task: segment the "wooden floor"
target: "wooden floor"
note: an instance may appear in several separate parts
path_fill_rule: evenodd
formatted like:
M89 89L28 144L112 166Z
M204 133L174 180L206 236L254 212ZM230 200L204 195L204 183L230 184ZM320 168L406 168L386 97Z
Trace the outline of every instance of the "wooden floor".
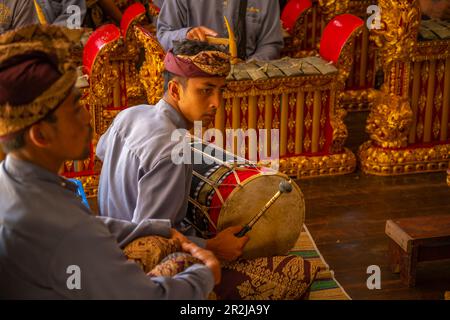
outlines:
M327 262L334 271L337 279L353 299L444 299L444 291L450 291L450 260L423 263L418 265L417 284L415 288L409 289L401 284L398 274L392 274L389 269L387 253L388 239L384 231L386 220L396 218L441 214L450 214L450 187L446 186L446 173L419 174L395 177L378 177L365 175L358 171L353 174L335 177L310 179L297 181L305 196L306 208L306 223L319 249ZM349 147L354 150L365 138L363 123L365 112L348 116L348 126L353 138L349 140ZM378 265L381 269L381 290L368 290L366 283L368 277L367 266Z

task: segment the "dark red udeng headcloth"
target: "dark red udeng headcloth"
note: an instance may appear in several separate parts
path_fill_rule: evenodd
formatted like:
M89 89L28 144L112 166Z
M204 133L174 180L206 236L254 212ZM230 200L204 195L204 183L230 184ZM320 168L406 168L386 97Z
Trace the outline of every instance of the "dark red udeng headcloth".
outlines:
M13 57L0 65L0 105L8 103L13 106L25 105L33 101L44 92L62 76L58 70L56 58L41 52L33 52L22 55Z

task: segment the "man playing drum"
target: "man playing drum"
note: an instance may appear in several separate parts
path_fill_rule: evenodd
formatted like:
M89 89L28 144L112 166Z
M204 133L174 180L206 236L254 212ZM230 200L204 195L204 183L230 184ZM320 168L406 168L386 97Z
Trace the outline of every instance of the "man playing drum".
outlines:
M179 151L180 140L172 141L172 134L179 129L190 129L195 121L202 121L204 127L213 120L230 67L229 63L230 57L218 47L192 40L184 40L174 45L174 50L168 52L165 59L166 75L166 92L164 98L154 106L145 105L133 107L121 112L107 131L100 139L97 148L97 154L103 162L99 188L99 207L101 215L109 216L138 222L158 218L169 218L177 229L183 230L182 221L186 216L193 172L193 166L187 163L176 164L172 159L173 150ZM304 297L317 271L317 267L297 256L274 256L234 260L242 255L244 247L249 239L246 235L238 239L234 234L242 230L242 225L229 227L217 233L216 237L206 240L190 237L192 241L202 244L215 253L222 262L222 282L217 285L209 298L214 299L299 299ZM191 235L195 230L191 229L184 234ZM284 232L289 232L290 226L286 225Z
M96 151L97 155L103 162L99 188L99 209L101 215L128 220L138 223L150 219L169 218L175 227L189 236L193 235L194 230L185 231L182 222L186 215L192 176L192 165L184 163L176 165L172 160L172 152L180 142L171 140L172 133L178 129L191 129L195 121L202 121L204 126L213 121L221 99L222 91L225 85L225 78L230 69L230 57L221 47L198 41L186 40L175 44L174 49L168 52L165 59L166 94L155 106L142 105L130 108L120 113L107 131L99 140ZM189 238L201 246L214 252L219 259L231 262L240 256L245 245L248 240L247 236L238 238L233 235L241 230L242 226L234 226L219 232L214 238L206 240L194 237Z

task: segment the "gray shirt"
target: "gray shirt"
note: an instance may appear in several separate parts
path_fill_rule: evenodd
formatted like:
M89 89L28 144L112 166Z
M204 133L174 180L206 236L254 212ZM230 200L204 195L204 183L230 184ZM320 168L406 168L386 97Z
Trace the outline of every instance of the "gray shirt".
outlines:
M44 169L30 163L9 156L0 165L0 299L204 299L213 288L214 284L212 273L206 266L197 264L190 267L183 272L171 278L160 277L150 278L133 262L127 261L120 247L139 237L149 235L158 235L168 237L170 233L170 224L167 220L155 221L144 221L138 224L112 219L94 217L74 192L76 185ZM81 289L70 290L67 285L74 271L70 271L71 266L79 267Z
M33 24L37 24L38 20L33 1L27 0L2 0L0 3L0 34L5 32L11 30Z
M153 3L160 8L161 8L164 2L164 0L154 0Z
M62 26L67 27L71 27L70 23L67 22L72 22L76 21L70 17L79 11L74 11L72 6L77 6L79 9L80 19L80 23L82 24L87 11L86 6L86 0L37 0L37 1L43 10L46 17L48 23ZM82 26L81 25L76 27L78 28Z
M203 25L216 31L220 37L228 37L228 33L225 25L223 16L225 15L229 21L232 28L239 15L239 0L165 0L158 19L157 32L158 39L166 51L173 47L173 40L185 39L187 33L191 28ZM278 1L272 0L248 0L246 17L247 41L247 46L246 50L248 59L265 60L272 60L278 58L281 50L283 46L283 42L280 19L280 11Z
M182 222L186 214L192 176L192 166L188 164L176 164L172 161L171 152L180 142L171 141L172 133L178 129L187 129L186 120L172 107L162 99L154 106L142 105L126 109L115 118L112 124L98 142L96 150L97 155L103 163L100 179L98 200L100 215L132 221L136 223L150 219L170 219L174 227L188 235L192 235L192 228L189 233L184 232ZM192 240L201 246L205 245L204 241L193 236Z

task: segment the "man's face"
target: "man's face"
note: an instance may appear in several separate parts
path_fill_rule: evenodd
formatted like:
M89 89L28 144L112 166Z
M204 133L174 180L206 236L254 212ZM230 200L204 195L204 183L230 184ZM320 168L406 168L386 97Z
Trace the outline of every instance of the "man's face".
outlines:
M214 77L212 78L189 78L184 86L179 83L180 93L180 98L178 102L178 105L185 118L192 123L196 121L202 121L203 126L206 126L214 121L216 112L219 107L225 85L225 77Z
M49 123L50 133L52 139L50 148L55 157L64 160L82 160L89 157L93 130L90 123L90 115L86 108L79 104L80 94L78 89L74 89L58 109L54 113L57 119L56 123Z

